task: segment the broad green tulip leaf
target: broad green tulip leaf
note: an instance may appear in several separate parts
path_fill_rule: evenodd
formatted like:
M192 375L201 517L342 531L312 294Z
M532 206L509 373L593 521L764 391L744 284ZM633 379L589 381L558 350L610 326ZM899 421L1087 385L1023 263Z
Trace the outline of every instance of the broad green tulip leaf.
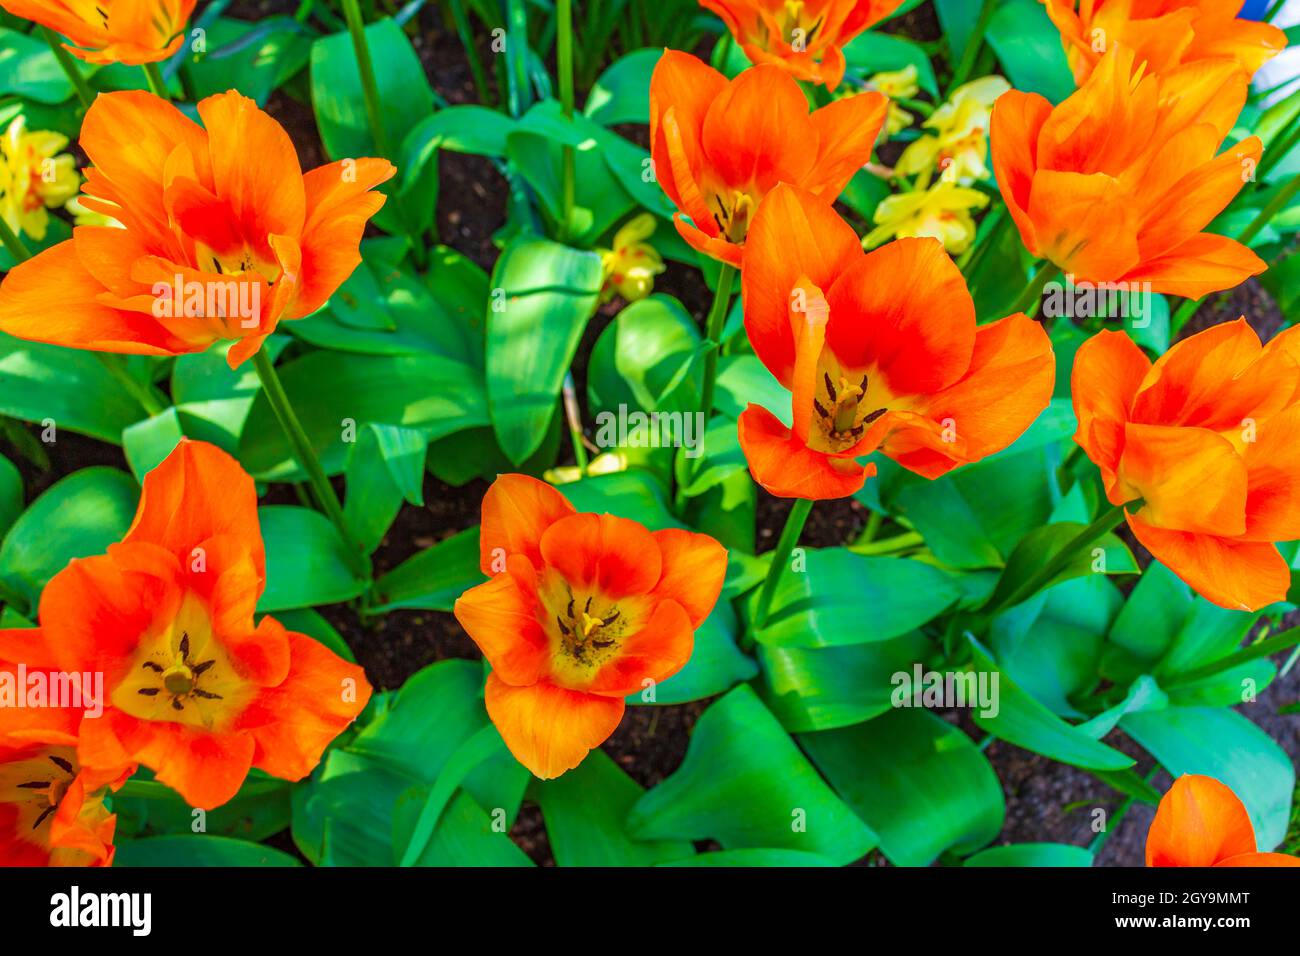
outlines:
M840 865L862 858L876 843L872 832L828 787L748 685L741 685L711 705L697 721L685 758L678 770L638 800L627 819L629 835L641 840L715 840L725 849L793 849L822 856Z
M993 14L987 26L986 37L1002 64L1008 79L1016 90L1041 94L1054 104L1060 102L1075 91L1073 76L1066 59L1059 31L1051 21L1042 5L1035 0L1006 0Z
M190 100L195 101L235 88L263 106L274 90L288 81L309 62L314 31L290 16L271 16L254 23L220 16L205 25L207 54L200 56L182 58L181 66Z
M927 866L947 850L965 854L994 840L1002 828L1006 808L1000 783L988 761L963 731L925 710L895 709L855 726L800 735L799 742L834 788L877 835L881 850L895 866Z
M456 599L466 590L484 581L486 577L479 571L479 527L474 526L416 554L379 578L375 584L375 592L379 602L376 612L385 612L399 608L417 608L450 612Z
M787 849L763 849L753 848L707 852L661 864L658 866L681 867L811 867L821 868L835 866L830 860L817 854Z
M621 770L608 755L598 749L592 751L578 767L552 780L540 781L534 789L545 821L548 839L557 864L561 866L648 866L692 856L695 849L689 841L637 841L627 835L625 818L645 791Z
M204 833L253 841L263 840L289 827L291 812L290 793L292 784L254 769L234 797L226 803L206 811L203 817ZM138 838L164 835L193 834L197 813L171 788L153 779L142 779L138 773L113 795L112 808L118 819L116 836Z
M739 552L751 553L755 546L757 503L757 488L746 469L731 474L702 494L688 501L686 516L688 524L713 537L735 554Z
M257 509L266 551L266 588L257 604L258 611L265 612L337 603L355 598L365 591L369 582L356 577L350 569L346 545L330 520L317 511L297 506L271 505Z
M772 647L828 647L891 640L940 615L960 594L948 575L928 564L905 558L860 556L842 548L818 549L796 549L776 589L766 624L755 632L756 641Z
M518 465L539 447L556 410L562 384L587 322L595 308L604 270L596 253L583 252L546 240L523 238L507 247L496 264L492 279L493 291L487 314L486 390L492 420L502 451Z
M600 75L588 94L583 111L587 117L606 126L627 123L649 123L649 82L654 69L664 50L651 48L634 50L621 56Z
M1056 522L1036 528L1023 538L1012 552L1000 577L991 599L994 606L1010 608L1035 596L1026 590L1036 575L1084 530L1084 525L1073 522ZM1090 543L1087 547L1073 552L1070 560L1060 572L1038 591L1045 591L1066 580L1092 573L1119 574L1136 573L1140 570L1128 546L1115 534L1106 534Z
M0 455L0 539L10 529L23 510L25 497L23 480L19 471L7 457Z
M759 672L757 664L737 648L738 622L729 602L721 600L695 633L694 646L690 659L680 671L660 683L628 696L627 703L632 705L645 704L670 705L706 698L725 692L737 684L752 678Z
M115 867L292 867L301 865L298 860L286 853L265 844L220 835L169 835L117 841L114 862Z
M422 431L372 423L361 428L347 467L347 491L344 503L344 517L349 527L368 551L373 551L381 542L404 501L417 505L422 504L422 487L427 439Z
M233 455L238 453L239 438L254 400L261 387L252 362L245 363L240 369L231 371L226 360L229 344L219 344L204 352L177 356L172 367L171 392L179 420L186 436L214 444ZM283 335L271 335L262 346L273 362L292 339Z
M533 865L526 855L496 826L493 817L466 791L457 791L439 818L432 835L413 865L427 867L528 867ZM406 846L424 803L426 788L416 788L400 795L394 813L394 846L400 848Z
M173 451L183 435L183 429L176 407L171 407L158 415L136 422L125 429L122 436L123 450L134 475L138 481L143 481L144 476L160 464Z
M967 858L964 862L965 867L1092 867L1093 855L1088 849L1068 844L1050 843L1022 843L988 848Z
M356 664L356 659L351 649L341 635L322 615L310 608L300 608L275 612L274 618L288 630L304 634L313 638L324 645L341 658Z

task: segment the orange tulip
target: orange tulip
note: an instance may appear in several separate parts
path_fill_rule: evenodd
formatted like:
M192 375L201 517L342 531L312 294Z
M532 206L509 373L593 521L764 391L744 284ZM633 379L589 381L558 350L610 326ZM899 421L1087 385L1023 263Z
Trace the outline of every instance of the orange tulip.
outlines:
M206 131L159 97L134 91L100 95L85 116L80 143L95 165L87 173L82 204L125 225L76 227L72 238L15 267L0 287L0 330L24 339L108 352L173 355L204 350L219 339L237 339L227 358L234 368L253 354L282 318L300 318L318 309L360 262L358 245L367 221L382 206L385 197L371 189L394 175L394 167L383 159L342 160L302 174L289 134L250 100L233 91L204 99L197 107Z
M1254 830L1245 807L1231 789L1212 777L1188 774L1178 778L1161 800L1147 836L1146 863L1148 867L1300 867L1300 858L1280 853L1258 852Z
M1135 52L1135 66L1161 75L1183 64L1209 59L1224 59L1232 61L1249 76L1288 45L1285 33L1272 25L1236 18L1243 5L1242 0L1080 0L1044 0L1048 13L1058 29L1077 84L1084 84L1107 50L1119 45Z
M116 818L104 804L107 791L122 785L130 769L110 777L80 768L74 746L0 741L0 866L111 866Z
M293 781L308 775L327 746L365 706L371 691L360 668L342 660L313 638L288 631L270 616L253 625L254 608L265 584L264 556L253 481L227 453L205 443L183 440L164 462L146 476L137 516L122 542L110 546L106 555L74 560L48 583L41 598L38 629L0 631L0 658L70 674L103 674L102 715L87 709L77 725L77 755L81 766L103 774L138 761L195 807L213 808L234 796L252 766Z
M792 428L761 406L751 403L739 419L739 437L754 479L775 496L815 499L845 497L859 490L875 468L854 460L878 449L914 472L932 478L1009 446L1049 403L1055 377L1051 343L1041 326L1020 314L977 327L974 306L961 274L935 239L902 239L865 254L855 234L825 200L784 184L770 194L758 211L745 251L742 279L746 331L757 356L791 394Z
M102 0L75 2L71 0L0 0L0 6L13 15L30 20L49 28L72 41L64 46L75 56L87 62L98 64L120 63L136 65L168 59L179 50L184 40L185 27L197 0Z
M650 135L655 174L664 191L681 212L674 217L679 232L690 245L720 261L739 267L741 250L752 217L763 197L781 181L795 183L833 202L858 169L869 160L890 101L878 92L865 92L836 101L809 114L807 101L796 82L777 66L756 66L729 80L693 56L668 49L657 64L650 83Z
M1272 542L1300 539L1300 336L1288 329L1264 347L1245 319L1220 324L1179 342L1153 364L1123 331L1100 332L1078 349L1073 367L1072 394L1079 425L1074 439L1100 468L1107 496L1114 505L1142 501L1127 520L1136 538L1160 561L1207 599L1227 608L1254 610L1284 598L1290 585L1290 570Z
M719 16L752 63L778 65L795 78L834 89L842 79L846 66L842 47L859 34L895 11L903 0L700 0L701 5Z
M1088 282L1150 283L1149 290L1196 298L1233 286L1266 269L1265 263L1245 246L1229 238L1200 231L1232 200L1252 174L1262 152L1259 139L1252 136L1220 153L1219 148L1244 104L1248 81L1237 66L1229 60L1200 60L1162 75L1133 75L1133 50L1120 46L1107 55L1084 86L1054 109L1044 97L1012 90L999 97L993 109L991 129L992 157L998 184L1027 249Z
M577 513L558 490L526 475L500 475L482 500L481 569L492 579L465 592L455 603L455 616L492 665L485 692L487 712L513 755L539 778L553 778L574 767L614 732L624 712L624 697L667 679L683 667L692 655L694 632L714 608L728 564L724 547L706 535L675 529L652 532L636 522L610 515Z

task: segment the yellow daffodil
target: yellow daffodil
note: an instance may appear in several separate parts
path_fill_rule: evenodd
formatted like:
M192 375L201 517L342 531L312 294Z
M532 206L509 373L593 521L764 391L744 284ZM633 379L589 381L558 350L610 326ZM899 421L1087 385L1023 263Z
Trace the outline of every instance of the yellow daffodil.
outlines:
M599 299L603 303L619 295L629 302L640 300L649 295L653 288L654 277L664 272L665 266L659 252L646 241L653 235L656 225L654 217L649 213L641 213L622 226L615 235L612 249L599 249L604 267L604 280Z
M919 93L917 68L914 64L910 64L899 70L876 73L866 81L866 89L877 91L890 98L890 102L885 127L886 138L892 137L902 130L910 126L914 116L897 103L898 98L911 99Z
M67 136L49 131L27 131L24 116L18 116L11 121L0 141L0 213L11 230L39 241L45 237L49 219L47 208L61 207L77 194L80 183L73 156L61 152L68 144Z
M988 132L993 102L1011 87L1006 80L998 76L987 76L961 86L923 124L929 133L908 146L897 163L896 170L900 175L930 178L937 175L947 181L965 186L989 178L990 172L985 162L988 150Z
M949 254L958 255L967 249L975 237L976 227L971 212L987 204L988 196L977 190L960 186L942 179L930 189L890 196L880 202L872 219L878 225L862 242L868 249L894 237L930 237L940 240Z
M75 226L102 226L120 228L124 228L123 224L111 216L89 208L82 202L80 196L75 196L64 205L65 210L72 215Z

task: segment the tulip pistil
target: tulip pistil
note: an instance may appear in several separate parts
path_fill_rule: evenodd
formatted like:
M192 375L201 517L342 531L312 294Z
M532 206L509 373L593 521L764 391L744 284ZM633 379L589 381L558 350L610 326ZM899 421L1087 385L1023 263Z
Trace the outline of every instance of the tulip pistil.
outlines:
M571 592L564 614L555 614L555 619L560 632L564 650L581 664L590 664L592 656L615 646L618 642L622 612L615 606L611 606L605 614L593 613L594 596L588 596L580 607Z
M823 371L821 384L826 394L825 400L814 398L813 405L828 442L838 450L858 442L862 437L867 427L886 413L887 407L865 412L862 402L868 391L869 375L865 374L856 383L840 373L837 384L828 371Z
M51 775L50 779L36 779L17 784L18 789L32 791L36 802L45 804L40 810L31 827L34 831L52 814L56 811L66 793L68 787L75 775L75 771L70 761L53 754L48 754L48 759L61 773L66 775L66 779L56 775Z
M199 688L197 684L200 677L216 663L215 659L194 663L189 660L190 650L189 636L187 632L182 634L178 655L167 668L153 661L145 661L141 667L161 676L161 687L149 686L139 688L137 692L140 696L153 697L163 694L170 698L170 704L173 710L180 711L184 710L184 701L192 696L208 700L221 700L222 695Z

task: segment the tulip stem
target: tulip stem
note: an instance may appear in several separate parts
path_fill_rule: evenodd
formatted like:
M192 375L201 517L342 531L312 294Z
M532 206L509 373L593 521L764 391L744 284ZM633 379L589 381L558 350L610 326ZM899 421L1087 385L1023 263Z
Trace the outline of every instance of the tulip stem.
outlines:
M580 408L577 397L576 384L571 370L566 375L562 388L562 406L569 430L576 465L581 475L585 477L589 466L589 460L584 441L584 435Z
M984 0L980 13L949 84L946 97L951 97L953 91L964 82L974 68L979 51L983 45L985 33L995 8L999 4L994 0Z
M706 321L706 336L713 346L705 357L704 374L701 393L700 410L704 416L706 428L712 414L716 383L719 354L722 346L722 336L730 300L731 290L737 271L734 266L723 262L718 277L714 300Z
M57 37L49 28L42 26L41 31L54 54L57 61L69 80L79 100L84 108L88 109L94 101L95 93L89 85L85 77L77 66L75 60L60 42Z
M294 458L306 473L314 495L338 530L345 546L348 563L360 579L370 578L370 567L364 550L357 541L346 521L341 504L290 402L266 349L261 347L253 356L254 365L264 391L273 411L293 449Z
M1022 312L1032 319L1036 314L1040 306L1044 289L1059 273L1058 267L1049 260L1044 260L1033 273L1024 287L1005 314L1010 315Z
M1171 690L1198 682L1217 675L1251 661L1286 650L1300 643L1300 627L1291 627L1273 636L1257 642L1211 663L1179 675L1177 682L1170 685L1167 689Z
M375 146L382 157L389 158L381 111L380 102L372 61L365 34L364 23L357 0L342 0L342 5L356 56L367 116Z
M756 603L751 627L755 633L766 624L775 592L804 527L813 505L812 499L796 499L788 515L782 532L775 549L772 553L768 571Z
M6 250L14 260L15 264L21 263L31 257L32 253L20 237L9 226L4 217L0 215L0 240Z
M165 410L165 406L159 401L152 387L142 383L125 368L122 358L116 354L100 352L92 352L102 365L119 384L138 401L149 417L157 416Z
M142 66L152 93L162 99L167 100L171 98L165 81L156 63L146 63Z
M560 98L566 119L571 119L574 112L574 78L573 53L572 0L556 0L557 31L556 40L557 67ZM569 239L576 192L576 159L573 145L566 142L562 148L562 204L563 220L560 225L561 239Z

